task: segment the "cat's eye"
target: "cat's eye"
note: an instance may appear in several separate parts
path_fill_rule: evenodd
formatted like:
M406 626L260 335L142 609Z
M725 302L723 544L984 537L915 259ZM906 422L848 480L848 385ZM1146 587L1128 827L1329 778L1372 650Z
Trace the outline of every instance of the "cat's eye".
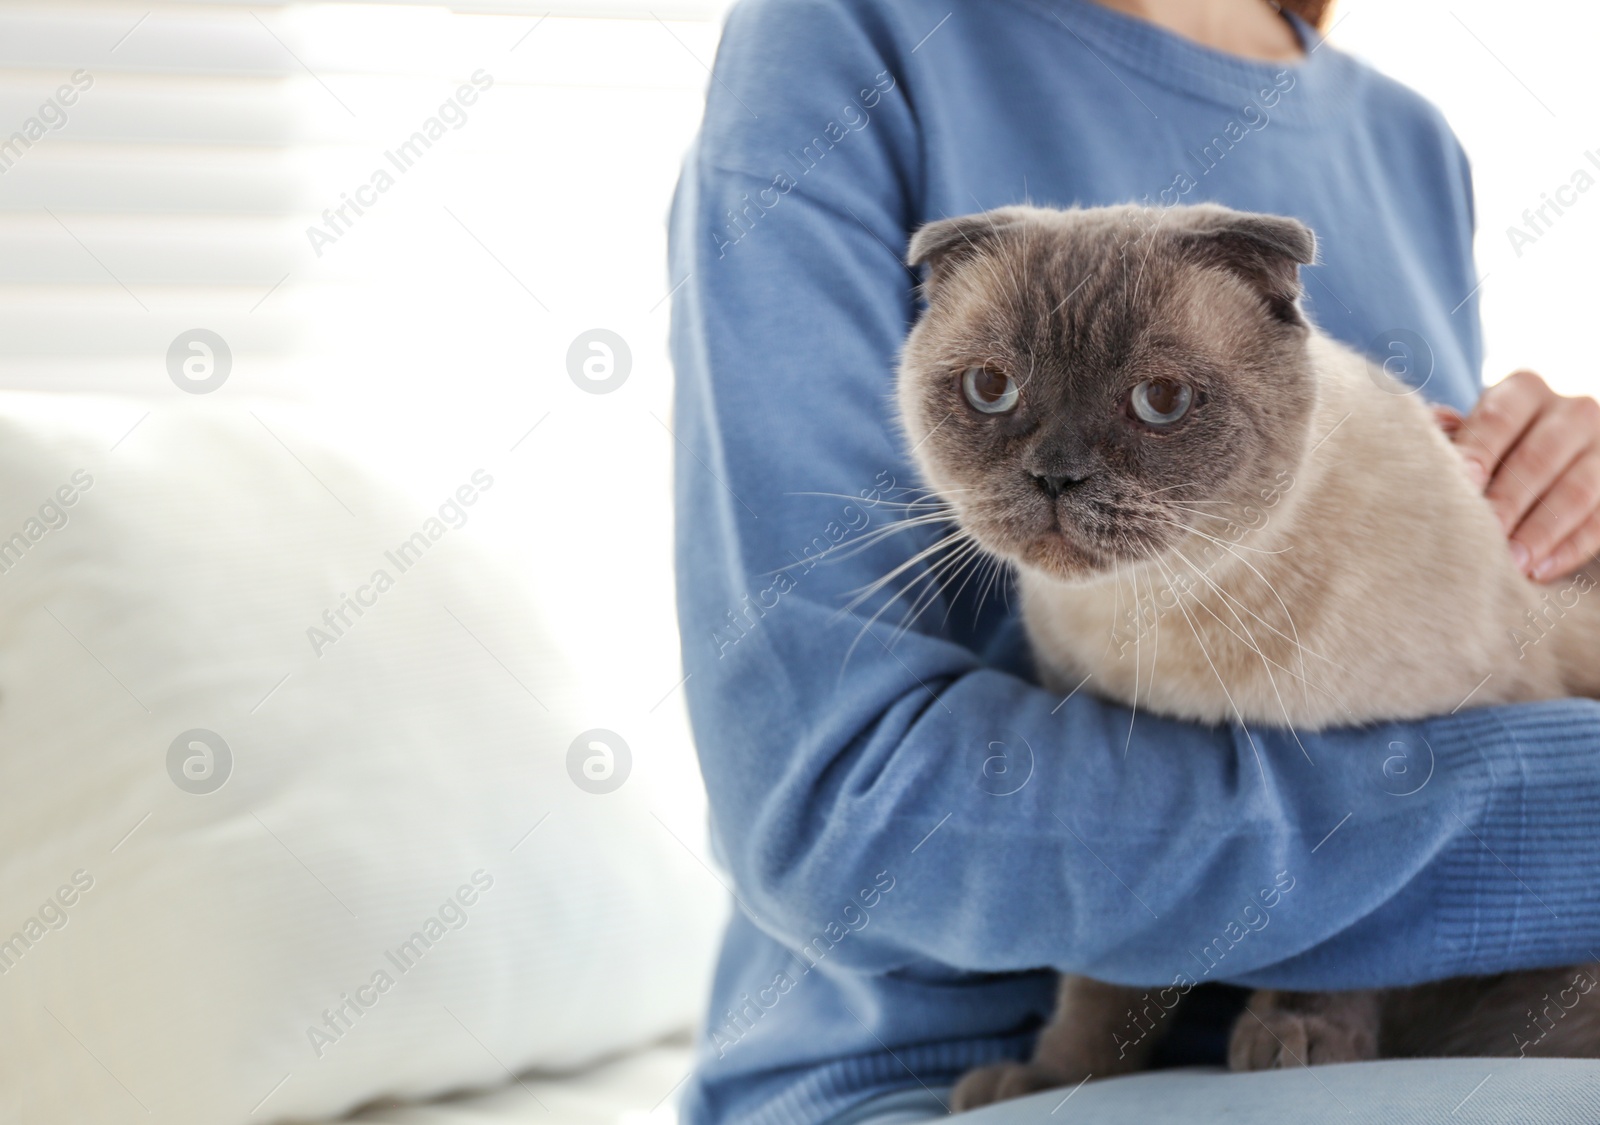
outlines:
M1020 389L1013 378L1005 372L986 366L974 366L966 369L962 377L962 388L967 401L978 411L991 414L1005 413L1015 408L1020 398Z
M1189 385L1172 379L1157 378L1144 380L1134 387L1129 400L1129 406L1137 419L1151 426L1170 426L1183 418L1193 406L1194 392Z

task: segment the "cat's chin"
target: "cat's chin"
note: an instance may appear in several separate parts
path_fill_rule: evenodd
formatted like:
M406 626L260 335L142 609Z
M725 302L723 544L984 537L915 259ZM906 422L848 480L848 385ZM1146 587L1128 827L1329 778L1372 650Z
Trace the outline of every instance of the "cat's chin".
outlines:
M1028 541L1016 552L1016 561L1022 566L1064 583L1084 583L1094 581L1110 571L1113 564L1113 556L1070 539L1058 532L1051 532Z

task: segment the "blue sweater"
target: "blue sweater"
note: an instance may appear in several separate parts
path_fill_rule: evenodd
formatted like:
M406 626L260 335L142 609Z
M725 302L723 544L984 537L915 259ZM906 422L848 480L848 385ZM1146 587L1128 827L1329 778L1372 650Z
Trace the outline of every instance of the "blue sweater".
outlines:
M1306 271L1306 310L1330 334L1384 358L1438 401L1468 409L1478 392L1481 360L1468 162L1440 114L1417 95L1327 45L1287 65L1238 61L1083 0L744 0L731 12L709 87L704 126L685 164L671 215L678 603L690 714L711 802L714 838L736 899L684 1113L691 1125L815 1123L883 1089L948 1082L972 1064L1025 1055L1052 1002L1052 968L1148 987L1159 1009L1196 984L1220 981L1309 989L1378 986L1595 959L1600 944L1599 707L1588 701L1473 709L1427 721L1301 736L1232 727L1209 728L1139 714L1125 753L1130 713L1083 690L1064 700L1034 684L1014 607L976 581L938 601L896 640L897 605L868 627L887 594L841 615L849 596L932 543L937 527L879 537L916 481L893 419L895 355L916 312L915 277L901 264L910 231L933 219L1011 204L1220 203L1299 217L1317 231L1322 261ZM1449 559L1417 559L1448 579Z

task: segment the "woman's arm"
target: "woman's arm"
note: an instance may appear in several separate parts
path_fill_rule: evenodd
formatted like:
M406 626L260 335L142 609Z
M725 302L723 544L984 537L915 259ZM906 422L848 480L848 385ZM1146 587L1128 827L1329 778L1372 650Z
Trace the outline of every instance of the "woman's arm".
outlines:
M927 528L866 546L893 513L870 499L914 483L891 412L894 359L913 312L912 279L900 262L908 231L924 219L917 196L921 157L914 91L916 30L874 26L884 8L813 0L736 7L711 83L706 129L683 174L672 217L673 332L679 609L691 716L711 799L715 831L744 910L796 949L816 936L861 927L829 955L878 971L927 960L967 970L1008 971L1048 965L1133 984L1202 975L1296 988L1376 985L1585 959L1600 933L1600 902L1589 875L1600 868L1600 764L1594 754L1600 709L1587 701L1464 712L1432 721L1307 736L1173 723L1096 700L1091 685L1065 701L982 659L942 601L891 647L893 611L864 632L866 613L838 617L849 593L878 579L931 541ZM894 887L862 918L860 892L888 880Z

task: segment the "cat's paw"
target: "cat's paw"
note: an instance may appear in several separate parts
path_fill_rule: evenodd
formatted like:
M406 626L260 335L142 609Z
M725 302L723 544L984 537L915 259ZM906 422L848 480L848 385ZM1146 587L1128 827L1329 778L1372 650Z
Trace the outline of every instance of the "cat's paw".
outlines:
M1068 1084L1069 1080L1058 1073L1032 1064L1006 1062L971 1070L960 1079L952 1093L952 1112L960 1112Z
M1276 1009L1256 1013L1248 1010L1239 1018L1231 1036L1228 1061L1231 1071L1248 1071L1363 1061L1377 1058L1376 1039L1370 1027L1356 1025L1321 1014Z

